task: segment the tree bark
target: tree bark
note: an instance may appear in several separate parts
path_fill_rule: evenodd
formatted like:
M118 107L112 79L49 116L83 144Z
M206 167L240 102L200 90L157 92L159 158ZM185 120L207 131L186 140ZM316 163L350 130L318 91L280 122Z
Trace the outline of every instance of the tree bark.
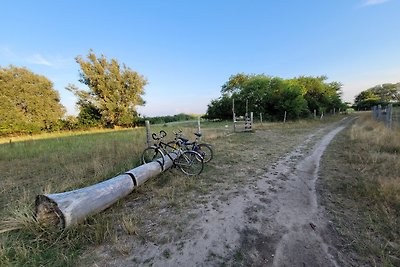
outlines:
M145 164L128 171L125 173L100 183L83 188L67 192L43 195L38 195L35 202L36 210L36 218L39 223L45 226L53 226L61 228L67 228L82 221L88 216L102 211L129 194L133 191L135 187L141 185L150 178L155 176L168 169L173 165L173 161L168 156L164 156L164 167L161 166L162 162L158 161ZM170 153L171 158L174 159L178 156L176 153Z

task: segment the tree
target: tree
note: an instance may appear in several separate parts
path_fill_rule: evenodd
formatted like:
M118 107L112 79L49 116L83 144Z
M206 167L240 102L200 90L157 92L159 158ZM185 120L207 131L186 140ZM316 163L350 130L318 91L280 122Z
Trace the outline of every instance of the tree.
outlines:
M232 112L232 98L226 95L224 95L217 99L212 100L207 109L207 113L205 117L209 119L231 119L233 115Z
M279 110L280 118L282 118L285 111L287 112L287 119L298 119L302 117L308 117L309 113L307 102L302 94L302 88L298 85L294 84L290 84L290 82L286 82L286 85L280 93L277 110Z
M286 110L288 118L296 119L308 116L315 109L321 112L325 112L329 109L338 109L344 107L340 95L342 85L337 82L325 83L327 77L323 76L315 77L302 77L291 79L284 79L277 77L272 77L261 74L253 74L249 75L241 73L230 76L229 80L223 85L221 91L222 97L212 101L208 106L207 115L211 118L219 118L223 119L231 117L232 98L235 100L235 114L245 114L246 102L248 103L248 111L252 111L256 113L262 113L265 118L269 118L273 120L281 119Z
M251 75L249 75L242 73L238 73L238 74L230 76L229 80L223 85L221 87L221 93L223 94L227 94L229 95L240 92L243 88L243 84L250 79Z
M394 84L390 83L386 83L384 84L378 85L371 88L367 90L379 97L381 102L386 102L384 103L392 102L396 102L400 101L400 83Z
M101 125L101 115L100 111L97 107L90 103L83 103L79 105L80 109L80 111L77 118L78 119L78 123L80 126L87 127L96 127Z
M115 58L108 61L106 57L102 54L99 58L90 50L86 60L80 56L76 57L76 61L81 67L80 77L79 81L88 87L88 91L77 89L74 85L70 85L66 88L79 97L78 105L81 111L88 107L97 108L101 115L101 120L105 126L115 126L113 125L127 126L132 125L138 117L136 107L145 103L141 96L144 94L144 87L148 82L143 76L127 67L123 63L122 67Z
M65 113L65 109L60 102L60 98L58 92L53 89L53 83L45 77L34 73L25 68L19 68L12 65L7 68L0 68L0 133L6 134L15 132L26 133L39 132L42 130L51 130L58 126L59 121Z
M355 99L355 104L358 109L369 109L376 105L385 105L390 102L400 102L400 83L395 84L387 83L385 84L377 85L373 87L363 91L358 94Z

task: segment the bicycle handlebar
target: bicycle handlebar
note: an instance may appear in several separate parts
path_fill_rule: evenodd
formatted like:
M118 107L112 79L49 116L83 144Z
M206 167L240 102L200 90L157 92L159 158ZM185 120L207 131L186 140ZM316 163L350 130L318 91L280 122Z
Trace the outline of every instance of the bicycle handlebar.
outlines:
M182 130L180 129L179 128L178 132L173 131L174 135L177 136L182 134Z
M157 137L156 133L152 133L152 137L154 140L158 140L161 139Z
M163 130L161 130L158 135L156 133L152 133L152 138L155 140L159 140L165 137L166 135L167 137L167 133Z
M164 130L161 130L160 133L160 137L162 138L168 135L167 134Z

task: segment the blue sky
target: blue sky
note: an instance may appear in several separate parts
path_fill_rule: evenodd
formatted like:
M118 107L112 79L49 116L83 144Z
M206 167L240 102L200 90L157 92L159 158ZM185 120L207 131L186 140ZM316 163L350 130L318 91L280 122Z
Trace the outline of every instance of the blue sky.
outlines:
M255 0L196 0L90 1L1 0L0 17L0 66L5 67L9 65L23 66L38 74L44 75L54 83L54 88L60 92L61 100L69 114L75 114L75 97L64 89L70 82L84 89L78 81L79 67L74 59L77 55L86 56L90 48L98 55L103 54L109 59L114 58L146 77L149 83L145 89L146 105L138 110L146 116L169 115L180 113L205 113L210 100L220 97L220 88L234 73L252 73L289 78L305 75L327 75L330 81L343 82L343 100L350 101L361 91L378 84L388 82L400 82L400 0L283 0L279 1Z

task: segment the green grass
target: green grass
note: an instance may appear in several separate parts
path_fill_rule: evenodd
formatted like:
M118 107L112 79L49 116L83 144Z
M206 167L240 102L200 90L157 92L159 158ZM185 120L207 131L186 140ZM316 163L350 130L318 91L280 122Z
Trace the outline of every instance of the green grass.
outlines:
M113 177L139 165L140 155L146 145L145 128L137 128L136 129L99 132L67 135L68 133L38 136L15 139L11 142L3 142L0 146L0 171L1 175L0 186L0 204L2 208L0 215L0 266L37 266L46 265L73 266L76 259L87 246L97 244L117 238L119 230L114 227L114 220L120 221L123 232L129 235L138 235L138 227L141 223L140 219L126 213L118 214L122 203L118 203L104 213L89 218L82 224L67 230L49 229L42 228L34 219L34 201L37 194L62 192L84 187ZM181 178L173 180L173 175L166 173L162 179L155 179L135 192L136 197L145 192L151 191L157 195L152 205L157 208L164 204L168 207L179 208L180 203L176 200L177 192L173 189L177 187L193 189L195 181L179 174ZM163 128L170 134L169 139L173 138L171 126L161 126L152 126L152 131L157 132ZM183 129L187 136L191 138L196 130L195 125ZM225 132L211 129L207 135L210 139L215 137Z
M115 131L111 132L59 137L17 142L7 143L0 145L0 169L2 176L0 183L1 192L0 197L0 205L5 208L1 213L0 218L1 222L0 231L5 232L1 235L0 260L0 265L5 266L15 265L20 266L37 266L46 265L73 266L74 259L79 255L84 247L91 244L101 243L112 235L109 224L101 215L88 220L82 225L63 231L51 229L43 229L35 221L33 215L35 195L46 193L53 193L67 191L79 188L110 178L139 164L138 155L145 146L143 129L135 129L130 131ZM20 230L7 232L13 229Z
M53 135L42 139L38 136L33 140L0 144L0 204L3 209L0 215L0 266L75 266L83 254L88 266L91 258L86 255L88 248L105 243L113 244L112 254L125 255L129 247L127 242L145 242L162 243L180 240L188 233L186 228L191 215L184 212L199 203L207 204L210 198L230 198L224 192L240 183L254 179L264 171L267 166L292 149L309 133L328 121L311 120L289 123L267 123L255 125L258 130L254 133L245 133L231 134L232 128L228 122L202 123L203 141L212 143L215 151L215 159L208 164L200 177L187 177L175 169L149 180L131 194L102 213L89 217L82 223L69 229L63 230L42 228L34 219L34 200L37 194L63 192L87 186L113 177L138 165L140 155L145 146L145 128L66 136ZM166 139L173 139L172 130L183 128L184 135L192 139L197 129L197 122L189 125L166 125L152 126L154 133L164 128L169 135ZM260 143L267 144L267 149L256 150ZM165 216L158 216L161 211Z

